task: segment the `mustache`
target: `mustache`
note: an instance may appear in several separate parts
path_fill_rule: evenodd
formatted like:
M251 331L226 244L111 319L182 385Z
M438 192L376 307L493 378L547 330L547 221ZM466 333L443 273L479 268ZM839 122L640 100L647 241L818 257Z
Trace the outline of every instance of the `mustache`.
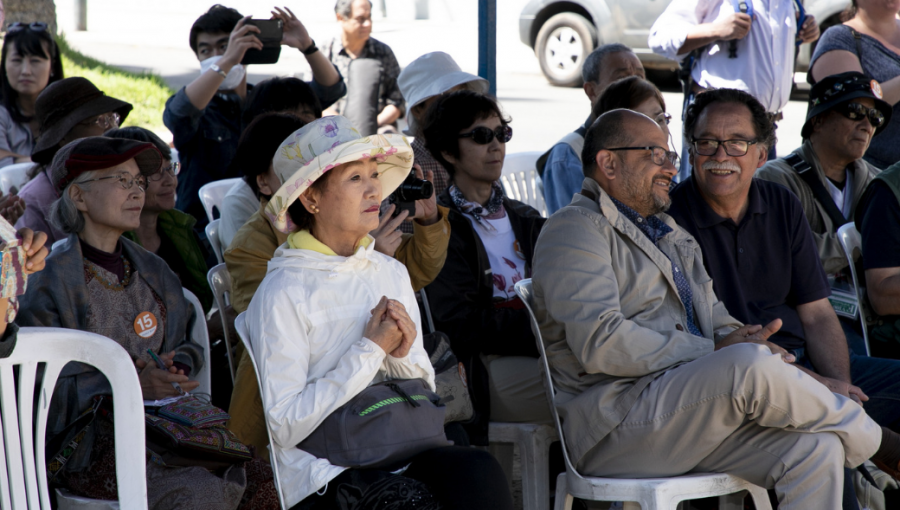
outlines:
M730 161L723 161L721 162L713 160L705 161L701 166L702 170L718 170L733 171L741 174L741 168L736 162Z

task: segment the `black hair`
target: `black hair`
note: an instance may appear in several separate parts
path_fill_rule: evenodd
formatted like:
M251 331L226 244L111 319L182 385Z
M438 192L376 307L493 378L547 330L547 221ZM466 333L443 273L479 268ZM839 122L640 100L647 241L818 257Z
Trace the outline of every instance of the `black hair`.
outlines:
M347 19L350 17L352 10L352 5L355 0L337 0L335 7L335 13L341 16L342 18ZM371 0L369 0L370 8L372 4Z
M627 109L632 110L646 101L652 98L657 100L664 111L666 107L664 97L654 84L638 76L631 76L616 81L609 85L601 95L592 113L596 119L607 112L617 109Z
M236 152L230 164L227 174L232 175L243 175L244 180L258 198L262 198L257 182L256 177L267 172L280 145L293 133L306 125L306 122L293 115L274 113L261 115L252 121L242 134L239 140Z
M583 172L586 177L593 177L596 167L596 154L603 149L620 147L630 144L631 140L630 130L624 128L630 114L641 115L627 109L614 109L599 116L592 124L585 135L585 140L581 155L583 164Z
M489 118L496 115L504 126L511 122L511 118L505 118L497 102L491 97L469 90L461 90L440 97L429 108L426 114L422 132L424 136L426 147L434 158L445 168L452 179L456 170L443 156L443 151L455 157L460 156L458 133L478 120Z
M625 45L620 43L610 43L601 46L591 52L585 60L582 69L582 78L584 82L598 82L601 70L603 60L607 55L615 53L624 52L633 53L632 49Z
M756 138L758 145L764 146L767 150L774 146L777 141L774 124L769 114L758 100L748 93L740 90L722 88L724 89L711 89L698 94L693 103L686 109L683 132L685 141L693 151L691 142L698 119L704 110L710 105L716 103L731 103L742 104L750 110Z
M315 222L314 217L304 206L299 198L288 206L288 214L294 225L294 231L298 232L302 230L309 230L310 233ZM309 189L320 191L324 190L331 175L336 172L330 171L325 173L313 182Z
M194 53L198 51L197 38L200 33L226 33L230 34L234 29L236 25L243 17L236 9L223 6L219 4L215 4L205 13L198 18L191 27L189 37L189 44Z
M161 139L156 134L149 130L141 127L133 126L111 129L105 132L103 136L111 138L129 139L147 143L152 143L160 152L165 159L172 160L171 148Z
M248 126L254 119L262 114L273 112L283 112L294 110L303 105L309 106L313 111L316 118L322 118L322 107L315 93L310 85L297 78L289 77L276 77L262 81L255 85L247 96L242 117L243 126Z
M51 72L48 85L64 78L63 69L59 48L49 30L35 31L29 28L25 28L11 33L7 32L4 38L3 46L0 55L0 82L2 82L2 98L0 102L10 113L12 119L16 122L22 124L30 122L33 118L24 116L18 105L18 92L11 87L6 72L6 61L10 46L15 45L16 52L23 56L32 55L49 59L51 64Z

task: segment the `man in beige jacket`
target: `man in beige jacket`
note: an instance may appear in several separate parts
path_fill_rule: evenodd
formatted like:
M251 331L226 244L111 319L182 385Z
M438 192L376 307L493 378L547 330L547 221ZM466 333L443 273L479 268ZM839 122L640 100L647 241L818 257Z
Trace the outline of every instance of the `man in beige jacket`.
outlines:
M667 138L652 120L635 112L616 110L599 117L588 132L583 156L586 177L581 195L549 219L538 241L534 261L535 309L553 375L560 391L558 401L570 454L581 472L595 476L626 477L672 476L692 472L727 472L776 491L782 510L802 508L840 508L844 466L857 466L872 455L894 468L900 460L900 438L872 421L858 404L829 390L790 364L794 357L765 339L781 327L778 319L765 326L742 326L716 297L697 242L665 214L671 178L676 174L675 155L667 150Z

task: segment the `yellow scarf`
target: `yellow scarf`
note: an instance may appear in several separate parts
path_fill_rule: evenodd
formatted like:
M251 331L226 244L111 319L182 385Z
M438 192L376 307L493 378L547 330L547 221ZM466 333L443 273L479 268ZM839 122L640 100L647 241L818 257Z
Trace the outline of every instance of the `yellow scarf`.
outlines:
M330 256L337 256L337 254L329 247L317 239L307 230L303 230L289 234L287 240L288 244L291 249L304 249ZM372 238L367 235L361 239L357 247L367 247L372 243Z

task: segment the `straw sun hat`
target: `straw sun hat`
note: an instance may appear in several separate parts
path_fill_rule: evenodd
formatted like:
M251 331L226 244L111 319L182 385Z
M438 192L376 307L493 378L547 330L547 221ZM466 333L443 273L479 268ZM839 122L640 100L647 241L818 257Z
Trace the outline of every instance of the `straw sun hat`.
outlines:
M330 170L342 164L368 159L376 159L384 198L391 194L408 176L413 164L413 152L407 139L401 135L374 135L362 137L346 118L338 115L318 119L293 133L280 146L273 159L273 167L282 184L268 203L265 212L276 228L283 233L293 232L294 227L287 212L290 205L319 178Z

